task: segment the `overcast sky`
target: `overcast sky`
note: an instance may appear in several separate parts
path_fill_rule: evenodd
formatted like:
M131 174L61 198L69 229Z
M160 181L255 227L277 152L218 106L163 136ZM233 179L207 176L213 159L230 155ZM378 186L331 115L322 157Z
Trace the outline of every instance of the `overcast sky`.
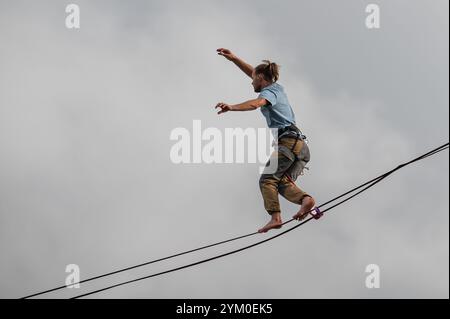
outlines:
M268 221L258 184L259 164L173 164L170 160L170 131L180 126L192 131L192 120L200 119L204 128L248 127L263 128L266 122L259 110L254 112L231 112L218 116L213 108L218 102L237 103L256 97L249 78L230 62L215 53L216 48L226 47L254 66L266 58L281 64L279 83L284 86L296 116L297 124L308 137L311 154L310 169L296 183L322 203L449 140L448 51L448 1L442 0L249 1L73 1L81 8L81 29L65 28L65 1L0 1L0 298L14 298L64 284L66 264L80 265L82 279L256 230ZM406 167L359 196L334 209L318 222L314 221L264 245L196 267L103 292L92 297L109 298L449 298L449 163L448 150ZM45 297L63 298L225 252L278 233L272 232L86 284L77 290L56 292ZM381 29L367 29L365 6L373 1L381 7ZM380 266L380 289L365 288L365 266L374 263ZM281 198L283 219L288 220L299 208Z

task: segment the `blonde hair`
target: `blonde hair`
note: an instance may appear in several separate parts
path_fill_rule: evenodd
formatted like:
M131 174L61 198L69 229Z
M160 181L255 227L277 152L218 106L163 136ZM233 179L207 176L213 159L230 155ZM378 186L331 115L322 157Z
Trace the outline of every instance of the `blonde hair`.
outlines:
M267 81L272 82L276 82L279 78L279 70L280 66L274 62L272 62L268 60L262 60L263 63L258 65L255 69L255 74L263 74L264 79Z

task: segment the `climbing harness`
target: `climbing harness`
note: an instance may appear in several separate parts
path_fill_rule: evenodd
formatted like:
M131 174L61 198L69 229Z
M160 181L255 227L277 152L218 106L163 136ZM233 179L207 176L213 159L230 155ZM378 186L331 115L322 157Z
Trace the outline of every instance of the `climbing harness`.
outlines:
M283 145L278 144L278 151L284 155L292 161L291 167L288 169L290 175L286 174L287 178L293 183L300 175L304 175L303 169L309 170L309 167L306 166L310 159L310 155L309 148L306 144L308 145L307 138L295 125L291 124L291 125L281 129L278 129L278 141L283 137L292 137L297 139L291 149ZM299 155L294 153L295 148L299 140L304 141L305 145L301 149Z

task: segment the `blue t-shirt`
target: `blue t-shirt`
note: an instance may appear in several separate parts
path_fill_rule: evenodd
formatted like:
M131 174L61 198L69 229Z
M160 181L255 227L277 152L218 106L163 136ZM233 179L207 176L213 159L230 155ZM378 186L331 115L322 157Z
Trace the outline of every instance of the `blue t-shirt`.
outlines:
M283 87L279 84L275 82L268 86L263 88L259 94L258 98L262 98L266 99L270 103L260 108L262 113L266 119L269 128L282 128L294 124L295 126L295 116Z

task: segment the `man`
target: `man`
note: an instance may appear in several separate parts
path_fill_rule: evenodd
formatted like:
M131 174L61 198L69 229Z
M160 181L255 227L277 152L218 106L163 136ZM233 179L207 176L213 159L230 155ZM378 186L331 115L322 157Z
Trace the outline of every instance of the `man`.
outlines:
M281 213L278 197L278 193L290 201L301 205L301 209L292 217L297 220L303 220L315 204L314 198L296 186L294 182L302 172L305 165L310 159L309 149L305 141L305 137L295 125L295 116L282 86L277 83L279 76L279 65L264 59L262 64L254 68L225 48L217 49L218 54L231 61L252 79L252 84L255 92L261 94L256 98L239 104L231 105L222 102L217 104L215 108L220 108L219 114L231 111L248 111L260 108L262 113L266 119L269 128L277 130L276 135L278 139L278 150L273 153L271 157L275 156L278 160L276 171L270 173L266 171L262 173L259 182L260 188L264 201L264 207L271 217L270 221L257 232L263 233L274 228L280 228L282 224ZM270 165L270 159L266 166L266 169Z

